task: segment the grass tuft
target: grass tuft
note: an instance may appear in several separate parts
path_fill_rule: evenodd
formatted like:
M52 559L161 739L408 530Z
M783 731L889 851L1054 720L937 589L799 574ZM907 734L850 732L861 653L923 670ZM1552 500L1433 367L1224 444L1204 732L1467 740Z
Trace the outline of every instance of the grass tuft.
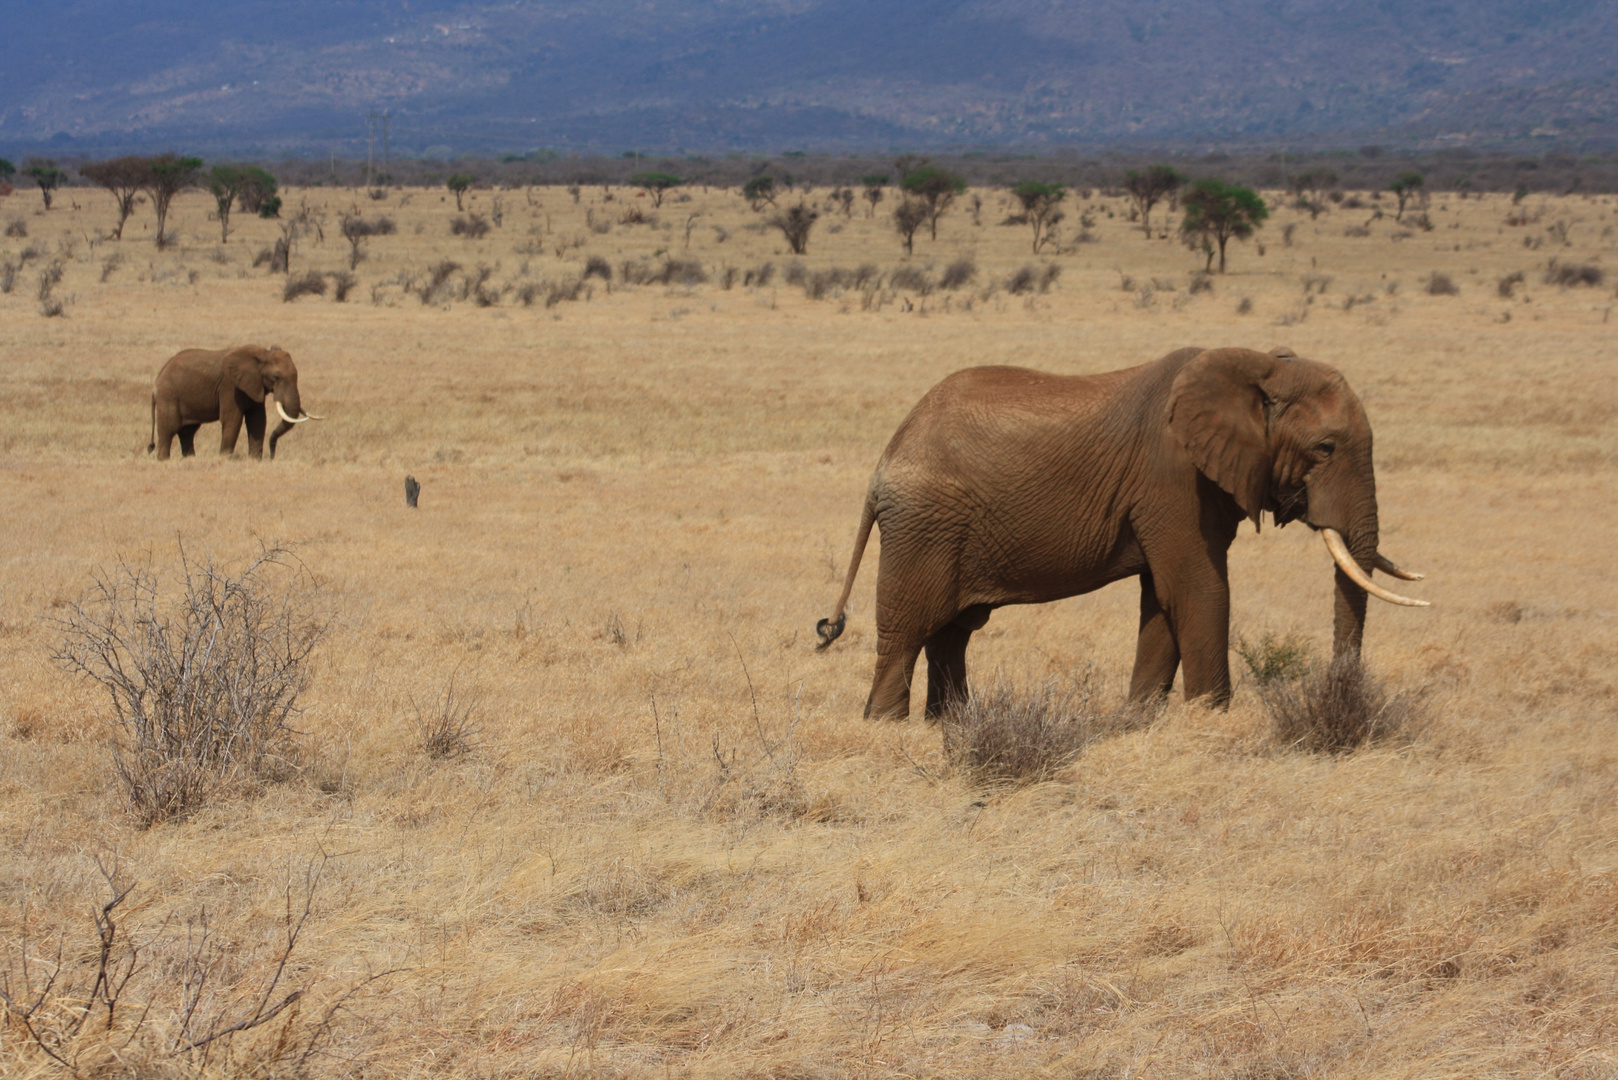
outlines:
M950 708L939 721L946 760L976 781L1022 785L1042 782L1073 761L1093 742L1141 725L1150 719L1151 710L1133 708L1106 710L1099 705L1100 687L1092 672L1068 681L1049 679L1028 687L997 681Z

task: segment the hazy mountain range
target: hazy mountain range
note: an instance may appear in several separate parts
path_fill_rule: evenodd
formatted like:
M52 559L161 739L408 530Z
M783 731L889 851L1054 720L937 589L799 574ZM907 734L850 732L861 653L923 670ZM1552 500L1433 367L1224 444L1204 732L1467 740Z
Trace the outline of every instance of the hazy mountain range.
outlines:
M65 0L55 5L8 3L0 40L0 151L145 149L354 151L369 109L388 109L397 153L554 149L686 151L982 146L1327 138L1358 134L1461 145L1540 138L1593 146L1618 144L1618 0L1223 0L547 0L217 0Z

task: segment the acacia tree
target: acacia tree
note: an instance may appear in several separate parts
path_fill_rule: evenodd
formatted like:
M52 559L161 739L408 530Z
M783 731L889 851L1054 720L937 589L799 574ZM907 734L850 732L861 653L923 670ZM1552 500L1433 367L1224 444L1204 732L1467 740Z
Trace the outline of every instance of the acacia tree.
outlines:
M888 174L868 174L860 178L864 189L864 197L869 204L868 217L874 217L876 207L884 198L884 188L888 181Z
M936 240L937 222L952 204L957 196L967 189L965 179L936 165L923 165L904 176L899 185L907 195L919 200L925 209L932 239Z
M640 188L652 197L654 208L660 208L663 199L668 191L685 183L683 179L671 174L660 172L646 172L637 174L630 178L630 184Z
M764 204L775 205L775 182L773 177L766 175L761 175L748 180L743 186L742 193L744 198L748 201L750 208L756 211L761 209Z
M67 180L67 174L56 166L54 159L40 158L30 158L25 160L22 172L34 179L41 192L45 209L49 210L52 205L54 189Z
M237 204L243 211L265 217L273 217L279 208L280 202L276 195L278 185L274 176L259 166L239 166L242 174L242 182L237 199ZM273 199L275 211L268 214L264 213L265 208Z
M1182 236L1188 246L1203 251L1207 256L1206 269L1210 268L1215 247L1219 257L1219 273L1226 271L1226 244L1232 238L1245 239L1268 217L1268 210L1264 202L1252 189L1237 185L1228 185L1214 178L1195 181L1181 198L1184 215L1181 225Z
M473 184L473 177L464 173L454 173L446 181L446 187L455 195L457 202L457 212L463 211L463 198L465 193Z
M1389 190L1394 193L1397 201L1396 221L1401 220L1408 201L1421 194L1425 185L1425 176L1419 172L1410 171L1400 174L1389 186Z
M1151 230L1149 219L1151 209L1159 202L1175 193L1186 180L1183 176L1170 166L1156 163L1143 171L1131 170L1126 172L1123 186L1140 215L1143 232L1150 238Z
M1059 206L1067 194L1064 185L1057 183L1052 184L1031 180L1023 180L1012 189L1012 193L1023 207L1024 217L1033 228L1033 251L1036 255L1043 245L1054 238L1054 227L1065 217Z
M217 217L221 227L221 243L228 243L229 219L234 205L247 183L246 167L220 164L213 167L208 178L208 190L216 199Z
M767 224L780 230L786 239L793 253L800 255L806 253L808 238L813 225L819 216L818 211L811 209L801 199L798 204L789 208L785 212L774 215L767 220Z
M1294 194L1297 208L1308 210L1312 219L1318 218L1319 214L1327 209L1325 193L1337 184L1338 176L1336 172L1328 168L1308 170L1289 178L1288 185Z
M140 191L147 183L148 159L135 156L125 156L100 162L88 163L79 167L80 175L107 189L115 199L118 215L117 223L111 234L112 239L121 240L122 230L137 204Z
M918 200L906 197L894 211L893 222L896 230L901 238L907 255L913 254L913 240L915 232L928 220L928 208Z
M4 183L9 182L10 178L16 174L16 166L8 159L0 157L0 183Z
M166 247L167 241L165 233L166 219L172 201L179 192L196 184L203 162L201 158L176 155L171 151L147 160L147 173L142 186L151 199L157 219L156 244L160 250Z

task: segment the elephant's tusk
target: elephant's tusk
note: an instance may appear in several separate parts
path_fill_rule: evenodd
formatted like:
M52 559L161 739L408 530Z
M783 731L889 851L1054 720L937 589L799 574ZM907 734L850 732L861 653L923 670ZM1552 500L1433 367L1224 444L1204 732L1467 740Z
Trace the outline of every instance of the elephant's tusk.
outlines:
M1425 575L1418 572L1402 569L1378 551L1374 564L1375 568L1398 579L1409 581L1425 580Z
M277 412L284 421L291 424L302 423L310 417L294 418L288 415L278 398L275 403Z
M1429 601L1408 598L1377 586L1352 558L1340 533L1330 528L1322 528L1320 532L1337 566L1357 585L1369 594L1387 602L1404 606L1421 607L1431 606Z
M307 410L303 410L303 418L311 420L322 420L326 417L307 412Z

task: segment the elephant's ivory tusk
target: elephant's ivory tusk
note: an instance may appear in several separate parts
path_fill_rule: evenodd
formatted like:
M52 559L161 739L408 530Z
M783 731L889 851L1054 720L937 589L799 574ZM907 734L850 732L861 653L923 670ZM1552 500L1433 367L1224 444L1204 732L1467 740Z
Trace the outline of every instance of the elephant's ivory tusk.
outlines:
M1375 557L1375 568L1398 579L1409 581L1417 581L1426 579L1423 573L1402 569L1379 552Z
M1326 545L1338 567L1357 585L1369 594L1387 602L1404 606L1429 607L1431 602L1404 597L1376 585L1352 558L1341 535L1334 529L1323 527L1320 531Z
M307 410L303 410L303 419L316 420L323 420L325 417L307 412Z
M280 403L278 398L275 403L277 412L284 421L291 424L302 423L310 417L294 418L288 415Z

